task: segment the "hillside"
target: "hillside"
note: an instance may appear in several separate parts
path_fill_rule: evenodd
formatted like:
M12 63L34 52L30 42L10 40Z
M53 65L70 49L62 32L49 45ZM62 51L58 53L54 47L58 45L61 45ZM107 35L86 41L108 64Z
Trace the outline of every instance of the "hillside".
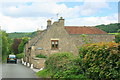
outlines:
M30 33L24 32L15 32L13 33L8 33L8 38L12 38L10 39L17 38L28 37L32 37L36 35L36 32L28 32Z
M118 23L111 23L113 24L103 25L105 24L99 25L96 26L96 27L108 33L117 33L119 28L117 27L120 26L120 24Z
M120 24L118 23L111 23L113 24L103 25L105 24L99 25L96 26L96 27L108 33L117 33L119 28L118 27ZM34 32L20 32L8 33L8 37L12 39L15 38L29 37L32 37L36 35L36 31Z

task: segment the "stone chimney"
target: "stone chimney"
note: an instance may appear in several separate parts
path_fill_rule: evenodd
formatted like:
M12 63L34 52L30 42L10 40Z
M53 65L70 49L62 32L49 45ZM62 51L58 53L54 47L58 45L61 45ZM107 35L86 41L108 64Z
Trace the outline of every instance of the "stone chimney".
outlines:
M51 20L49 18L47 21L47 30L51 25Z
M60 16L59 22L60 26L64 27L64 19L61 17Z

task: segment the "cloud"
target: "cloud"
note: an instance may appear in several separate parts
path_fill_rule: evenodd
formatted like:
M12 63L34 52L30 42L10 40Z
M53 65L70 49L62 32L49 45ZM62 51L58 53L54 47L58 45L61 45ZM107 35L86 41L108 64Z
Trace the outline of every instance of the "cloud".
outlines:
M69 8L64 4L57 4L53 2L51 3L31 3L31 5L28 5L28 3L24 4L26 3L22 4L24 3L19 4L21 3L16 3L19 5L14 4L12 5L8 5L12 3L4 3L4 8L3 6L2 12L5 16L18 17L51 17L56 16L57 12L58 13L62 16L67 17L73 16L75 14L73 13L77 11L76 8Z
M120 0L4 0L1 2L85 2L83 1L92 2L100 2L104 1L109 2L118 2Z
M100 11L100 9L105 8L103 9L108 8L109 9L110 8L108 4L108 3L103 0L91 0L91 2L87 2L90 0L85 0L84 4L81 6L80 7L81 11L80 9L80 14L86 16L93 14L94 14ZM93 2L92 3L92 1L93 1ZM100 1L101 1L101 2L100 3Z
M62 4L58 4L54 2L47 3L45 2L41 2L35 3L37 2L31 3L33 2L21 3L12 3L10 2L2 4L4 5L2 11L2 12L5 16L18 17L55 17L58 12L59 16L64 16L62 17L70 18L82 16L87 16L98 13L101 10L99 9L105 8L109 8L108 4L105 2L89 2L89 3L85 1L83 5L75 6L73 8L67 7L64 3Z
M82 4L84 5L78 5L71 8L72 7L66 7L68 6L63 3L62 4L58 4L55 2L45 3L47 2L20 2L22 3L16 2L9 2L3 3L2 10L0 13L0 26L2 26L2 29L6 30L8 32L31 32L37 30L37 28L41 29L45 29L47 24L46 23L47 19L54 18L52 19L53 21L57 20L57 14L56 16L57 12L59 15L58 15L59 17L62 16L65 18L65 25L73 25L80 26L87 25L91 26L91 25L95 26L96 25L103 24L116 23L118 21L117 18L117 14L109 15L101 17L95 17L90 15L92 15L97 14L100 10L104 8L108 8L109 10L109 5L103 0L104 1L97 3L99 2L89 2L88 4L88 0L87 0ZM82 17L85 16L87 17ZM42 28L40 27L43 26Z
M104 24L117 23L118 23L118 14L116 13L108 16L98 17L89 17L77 18L66 20L66 25L69 26L94 26Z
M0 23L0 27L1 25L2 29L7 31L8 32L30 32L38 30L37 29L37 28L41 29L45 29L46 28L46 24L47 18L43 17L33 18L14 18L7 16L3 16L5 15L0 14L0 19L1 17ZM41 27L42 26L44 27Z
M32 32L37 30L37 28L41 29L45 29L47 24L47 22L46 22L48 18L43 17L33 18L14 18L7 16L3 16L5 15L0 14L1 19L0 22L0 26L2 26L2 29L6 30L8 32ZM88 26L93 26L103 24L117 23L118 19L118 15L117 14L113 14L113 15L101 17L89 17L77 18L69 19L65 19L65 25L68 26L68 25L71 26L85 26L83 25Z

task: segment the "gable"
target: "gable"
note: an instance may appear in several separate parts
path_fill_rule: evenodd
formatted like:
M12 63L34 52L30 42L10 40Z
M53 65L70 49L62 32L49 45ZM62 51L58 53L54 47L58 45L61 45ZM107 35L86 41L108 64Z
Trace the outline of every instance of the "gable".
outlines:
M107 34L107 33L95 27L81 27L69 26L65 26L65 28L69 35L70 34Z

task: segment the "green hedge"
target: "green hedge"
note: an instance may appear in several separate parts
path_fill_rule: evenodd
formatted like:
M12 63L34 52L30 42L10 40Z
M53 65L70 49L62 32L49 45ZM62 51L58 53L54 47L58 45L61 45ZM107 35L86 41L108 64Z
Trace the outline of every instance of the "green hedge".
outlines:
M45 66L48 70L49 68L49 71L52 71L54 73L58 71L59 70L64 67L63 65L67 63L68 61L69 63L69 59L70 59L74 56L70 53L65 52L61 53L55 53L49 56L49 59L48 57L45 63L47 65Z
M112 42L108 42L110 43L98 43L85 45L81 48L79 49L79 53L81 61L80 63L78 60L78 63L82 64L80 65L85 74L87 78L92 79L118 79L120 78L120 58L119 60L120 56L120 45L116 43Z
M74 58L70 53L59 53L53 54L46 60L45 65L46 63L45 70L46 71L42 71L47 73L45 74L51 73L53 73L48 76L52 78L58 78L56 79L62 78L66 78L70 79L71 78L78 79L78 78L82 80L108 80L113 79L118 80L120 77L120 58L120 44L112 42L108 42L110 43L102 43L88 44L84 45L79 49L79 53L78 57ZM41 71L40 73L42 74Z

